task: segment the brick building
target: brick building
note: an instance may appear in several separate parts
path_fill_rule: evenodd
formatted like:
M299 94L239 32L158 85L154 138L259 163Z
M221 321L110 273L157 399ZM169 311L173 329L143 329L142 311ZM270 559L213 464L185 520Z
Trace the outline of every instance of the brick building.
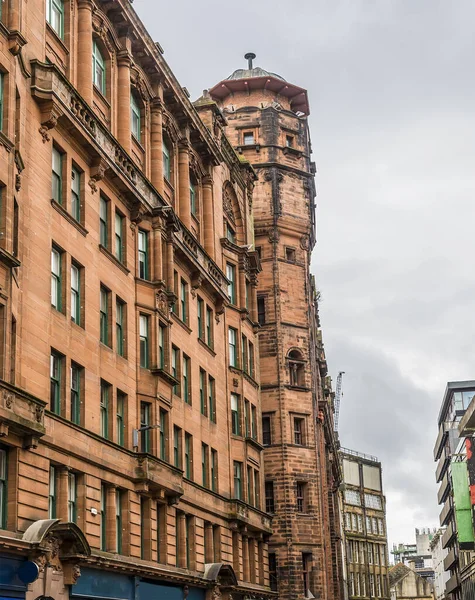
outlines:
M270 586L286 599L313 597L329 599L341 597L342 587L338 492L341 476L334 435L331 384L327 372L318 317L318 297L309 268L312 249L315 243L315 184L307 117L309 113L307 92L274 74L252 65L255 55L248 53L249 69L239 69L211 89L208 98L202 98L199 103L204 106L215 100L227 120L226 134L243 161L251 163L257 174L253 197L255 243L262 267L258 280L257 297L258 310L262 419L265 471L265 494L266 510L273 515L273 532L269 548Z
M4 598L102 598L145 600L164 593L169 598L270 597L267 544L272 522L265 512L259 377L257 279L261 266L253 244L252 196L257 175L249 163L237 155L223 134L224 118L214 106L194 107L164 60L160 46L152 41L128 0L12 0L0 3L0 329L0 595Z

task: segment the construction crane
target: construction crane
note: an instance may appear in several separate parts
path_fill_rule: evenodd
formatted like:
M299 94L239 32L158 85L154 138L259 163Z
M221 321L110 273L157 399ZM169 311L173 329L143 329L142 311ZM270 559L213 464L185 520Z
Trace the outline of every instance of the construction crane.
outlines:
M342 378L345 372L340 371L338 375L337 380L335 398L334 424L334 429L336 433L338 430L339 417L341 397L342 397Z

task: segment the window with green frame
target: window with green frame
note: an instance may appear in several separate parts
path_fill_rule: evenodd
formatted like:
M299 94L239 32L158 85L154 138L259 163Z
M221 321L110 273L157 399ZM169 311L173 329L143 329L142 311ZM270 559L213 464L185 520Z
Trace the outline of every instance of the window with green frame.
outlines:
M201 414L207 416L206 390L206 372L200 368L199 373L199 384L200 406L200 410Z
M116 259L120 262L124 262L124 241L123 237L124 229L124 222L125 218L118 212L116 210L115 217L115 255Z
M0 446L0 529L6 529L7 523L7 510L8 500L7 496L8 474L8 450L4 447Z
M72 361L70 371L70 401L71 421L76 424L80 425L81 399L81 377L82 367L73 362Z
M116 418L117 430L117 442L120 446L124 446L125 415L125 410L127 399L127 395L119 390L117 390Z
M54 145L52 148L52 197L58 204L62 204L63 170L63 155Z
M182 369L183 391L183 399L186 404L191 404L190 383L190 358L183 354L182 363Z
M175 379L179 381L179 366L180 350L176 347L172 345L171 365L172 375ZM178 383L173 386L173 393L176 395L180 395L181 391L181 387Z
M165 461L167 458L166 437L167 435L167 425L168 413L164 409L160 409L159 414L159 421L160 427L159 431L160 449L159 447L160 454L160 458Z
M131 130L132 134L139 143L141 140L141 110L134 93L132 92L130 97L131 109Z
M104 439L109 439L109 400L111 385L101 379L100 394L100 434Z
M185 433L185 450L184 454L185 464L185 477L191 480L193 479L192 466L192 435L188 433Z
M115 510L116 532L116 551L118 554L122 554L122 491L117 489L115 492Z
M101 286L100 291L100 341L104 344L109 346L109 299L110 293L105 287Z
M236 304L236 269L234 265L227 263L226 266L226 276L228 280L228 295L232 304Z
M238 394L231 393L231 408L232 430L233 435L241 435L240 412L240 400Z
M4 103L4 91L5 77L4 73L0 72L0 131L3 131Z
M139 325L140 347L140 367L148 369L149 367L149 326L149 316L141 314L139 316Z
M104 59L96 40L94 40L93 45L93 55L92 59L93 63L93 83L97 89L101 92L104 96L106 92L106 68Z
M50 410L57 415L61 414L61 398L62 376L62 368L63 356L55 351L51 351L50 360Z
M202 443L202 483L203 487L209 487L209 445Z
M106 538L107 525L106 494L106 486L103 484L101 484L100 503L100 549L105 552L107 543Z
M237 461L233 461L234 484L234 498L241 500L243 495L242 482L242 463Z
M149 278L148 257L148 233L142 230L139 230L138 235L138 274L140 279L146 280Z
M190 192L190 210L192 215L195 216L197 215L197 209L196 196L197 196L196 192L196 188L195 184L191 181L191 177L190 179L190 186L189 184Z
M158 335L158 368L163 369L165 368L165 350L166 330L166 326L159 322Z
M205 336L204 329L204 301L198 295L197 300L197 310L198 332L198 338L202 340L204 340Z
M217 492L218 490L218 454L215 449L211 449L211 487L212 491Z
M181 430L178 426L174 426L173 451L173 463L175 467L181 468L181 451L180 453Z
M207 306L206 309L206 343L212 350L214 345L213 342L213 312L211 308Z
M108 248L109 244L108 235L108 225L109 201L101 195L100 198L100 243L103 247Z
M46 0L46 19L48 23L59 37L64 40L64 4L63 0Z
M116 351L119 356L124 357L125 355L125 320L126 304L120 299L116 297Z
M188 314L187 306L188 302L188 285L185 280L181 279L180 288L180 314L181 320L185 323L187 322Z
M72 262L71 267L71 319L76 325L81 325L81 312L80 289L80 275L81 269L76 263Z
M216 413L215 390L215 380L212 376L208 376L208 406L209 404L208 413L209 417L212 422L216 423Z
M163 168L164 176L169 182L171 178L171 164L169 147L168 146L164 139L162 143L163 161Z
M80 211L81 207L80 204L81 182L81 173L78 168L73 165L71 172L71 214L76 221L80 222Z
M61 311L62 309L62 252L53 246L51 253L51 304L56 310Z
M140 402L140 428L150 427L151 407L150 403L144 402ZM150 452L150 428L145 430L141 431L141 451L146 453Z
M49 483L48 506L48 519L56 519L57 509L56 508L57 499L56 495L57 493L56 468L52 465L50 465L49 476Z
M68 518L69 522L77 523L77 478L75 473L69 471L68 478Z

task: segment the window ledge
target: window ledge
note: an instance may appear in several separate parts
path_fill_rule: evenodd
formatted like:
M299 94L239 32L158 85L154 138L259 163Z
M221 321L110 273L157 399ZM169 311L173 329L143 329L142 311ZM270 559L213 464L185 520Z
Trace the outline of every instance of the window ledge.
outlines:
M8 152L12 151L14 147L14 143L6 136L4 132L0 130L0 146L3 146Z
M105 247L101 244L99 244L99 248L102 253L106 256L118 267L127 275L130 274L130 270L122 263Z
M100 347L108 350L112 352L112 347L108 345L101 341L100 342Z
M151 374L156 375L161 378L168 383L172 385L179 385L179 380L162 368L156 367L155 367L151 369Z
M51 25L46 20L46 28L48 32L48 33L52 35L55 41L55 42L59 44L66 55L69 55L69 50L65 43Z
M11 268L18 267L22 264L21 263L16 257L4 249L0 247L0 262L6 264L6 265Z
M243 144L237 147L237 149L236 149L238 153L242 153L244 149L253 149L258 152L260 151L260 144L253 143L255 144Z
M259 385L252 376L245 372L243 372L244 377L253 387L258 388L259 386Z
M72 320L72 317L71 319L71 323L75 328L79 328L80 330L85 331L85 327L84 326L79 324Z
M109 101L102 91L93 83L93 90L106 105L110 110L111 106L111 105Z
M303 391L308 392L312 389L305 386L298 386L287 384L284 387L288 389L296 390L299 391Z
M212 348L204 341L200 338L198 338L198 340L199 344L203 347L214 357L216 356L216 354Z
M140 140L132 133L131 134L131 139L133 143L137 145L138 149L145 154L145 149Z
M242 370L239 367L231 365L228 365L229 370L234 373L238 375L240 375L242 374Z
M178 317L175 313L171 312L172 318L176 323L180 325L183 329L189 333L193 332L192 331L190 327Z
M263 450L264 446L258 442L258 440L250 436L246 436L245 441L249 444L255 448L260 451Z
M89 233L87 229L80 223L69 213L65 210L63 206L59 204L55 199L51 199L51 204L56 211L58 212L72 225L85 237Z

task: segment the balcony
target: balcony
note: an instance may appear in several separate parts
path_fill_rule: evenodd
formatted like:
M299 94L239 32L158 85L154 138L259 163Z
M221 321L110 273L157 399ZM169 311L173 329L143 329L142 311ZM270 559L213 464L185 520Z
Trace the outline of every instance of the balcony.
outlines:
M239 525L243 525L253 530L266 533L271 533L271 518L265 513L238 500L230 501L229 508L229 513L228 517Z
M5 382L0 381L0 437L7 435L11 431L23 438L23 447L28 449L37 447L38 441L45 433L44 418L45 402L34 397Z
M436 471L436 482L440 482L445 474L447 468L450 463L450 454L445 448L439 460Z
M445 589L445 593L446 597L449 594L454 592L460 585L459 579L457 574L455 574L447 581Z
M455 530L453 524L453 522L450 522L447 527L442 537L442 546L443 548L447 548L450 544L455 536Z
M441 526L445 526L453 512L453 509L452 500L449 496L449 498L447 498L444 505L439 517Z
M444 560L444 569L445 571L449 571L458 560L458 556L455 550L455 548L452 548Z
M438 504L440 504L444 503L447 498L448 494L449 493L451 488L450 481L449 473L447 472L442 479L440 487L438 491Z
M447 431L445 423L441 423L439 428L439 432L436 440L433 452L434 456L434 460L437 461L440 457L442 450L446 440L447 435Z
M170 504L176 503L184 492L182 485L183 473L182 471L155 457L149 454L139 453L137 456L137 461L135 471L135 488L138 493L152 493L157 499L166 501Z
M475 397L474 397L467 408L460 422L459 427L459 434L461 437L466 436L471 436L475 431Z

